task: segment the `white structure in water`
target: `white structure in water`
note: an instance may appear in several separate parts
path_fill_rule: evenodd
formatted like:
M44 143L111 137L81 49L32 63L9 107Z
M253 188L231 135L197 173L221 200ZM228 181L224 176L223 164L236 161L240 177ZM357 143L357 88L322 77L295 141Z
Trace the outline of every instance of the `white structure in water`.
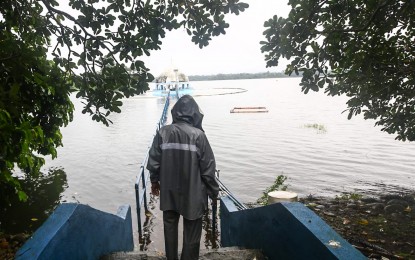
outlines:
M183 94L187 94L190 90L190 85L188 76L181 72L176 68L169 68L159 75L155 80L155 84L154 93L164 92L171 91L171 95L178 94L184 92Z

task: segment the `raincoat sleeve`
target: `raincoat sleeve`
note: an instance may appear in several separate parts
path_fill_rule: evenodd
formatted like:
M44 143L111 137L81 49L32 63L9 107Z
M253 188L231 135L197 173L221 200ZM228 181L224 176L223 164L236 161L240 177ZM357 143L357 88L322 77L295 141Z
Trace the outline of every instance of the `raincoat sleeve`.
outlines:
M153 140L152 146L151 147L149 151L149 156L147 166L148 171L149 170L150 174L150 178L151 182L157 182L159 181L159 177L161 158L161 148L160 146L161 142L161 138L159 132L158 130Z
M207 189L208 196L212 199L217 198L219 191L219 186L217 182L215 177L215 173L216 165L214 155L210 145L205 135L204 134L200 136L198 141L199 159L199 164L202 180L205 185Z

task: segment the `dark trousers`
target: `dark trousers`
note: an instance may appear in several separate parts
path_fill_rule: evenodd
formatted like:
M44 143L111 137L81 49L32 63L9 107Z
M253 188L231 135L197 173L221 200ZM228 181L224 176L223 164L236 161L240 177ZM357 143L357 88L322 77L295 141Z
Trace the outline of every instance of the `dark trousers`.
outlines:
M190 220L183 218L183 245L181 257L181 260L197 260L199 257L200 243L202 227L202 218L194 220ZM173 211L163 211L164 235L166 256L168 260L178 260L178 223L180 216L177 212Z

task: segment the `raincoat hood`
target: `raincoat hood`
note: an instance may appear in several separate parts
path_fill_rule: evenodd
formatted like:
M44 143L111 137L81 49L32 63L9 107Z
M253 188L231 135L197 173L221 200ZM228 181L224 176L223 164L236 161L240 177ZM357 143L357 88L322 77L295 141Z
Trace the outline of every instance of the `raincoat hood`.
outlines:
M171 112L173 120L173 123L184 122L188 123L197 128L204 131L202 127L203 114L195 100L189 95L184 95L178 100L172 109Z

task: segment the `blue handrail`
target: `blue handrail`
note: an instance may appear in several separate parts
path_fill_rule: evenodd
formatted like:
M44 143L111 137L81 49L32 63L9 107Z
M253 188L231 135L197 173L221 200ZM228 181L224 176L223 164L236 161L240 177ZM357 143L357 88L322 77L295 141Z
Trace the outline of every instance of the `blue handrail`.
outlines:
M147 203L147 194L146 190L150 174L146 171L145 167L147 164L149 155L150 145L146 153L145 159L143 161L140 167L140 171L135 184L136 208L137 213L138 231L140 239L142 236L141 211L141 207L144 205L145 212L149 211L148 210ZM161 117L157 124L156 131L157 131L163 126L164 126L167 120L167 114L170 103L170 92L168 92L166 99ZM141 190L140 187L140 182L141 184Z

